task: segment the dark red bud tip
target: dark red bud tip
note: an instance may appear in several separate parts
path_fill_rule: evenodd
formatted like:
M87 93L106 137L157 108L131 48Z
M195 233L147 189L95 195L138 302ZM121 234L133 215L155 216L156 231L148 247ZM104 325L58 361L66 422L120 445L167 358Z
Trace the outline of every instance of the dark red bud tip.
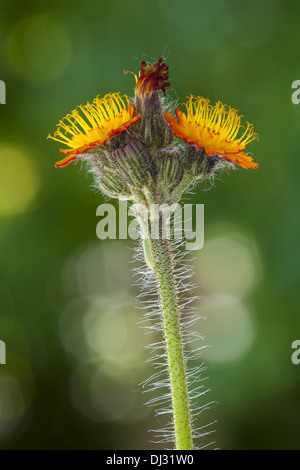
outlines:
M166 90L170 85L169 78L169 67L167 64L163 63L165 59L161 57L154 65L147 65L146 61L141 61L140 72L136 87L136 93L145 96L148 94L151 94L155 91L161 90L165 96Z

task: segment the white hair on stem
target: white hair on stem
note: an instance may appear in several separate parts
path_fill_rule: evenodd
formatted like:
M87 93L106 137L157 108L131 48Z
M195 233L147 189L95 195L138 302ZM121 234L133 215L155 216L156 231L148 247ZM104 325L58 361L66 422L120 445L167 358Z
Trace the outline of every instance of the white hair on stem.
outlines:
M199 316L193 304L198 297L193 294L196 286L192 281L194 270L190 256L191 252L182 249L186 241L183 237L175 240L171 240L170 249L174 258L174 274L177 287L177 293L180 312L180 324L182 336L188 389L189 393L193 441L194 449L213 448L215 442L206 438L215 431L214 427L215 421L201 425L199 416L214 405L213 401L208 402L204 399L209 391L204 382L208 379L204 375L206 368L201 356L203 349L208 346L204 344L204 337L193 328L203 317ZM170 384L167 366L167 357L163 335L163 326L154 273L145 262L143 245L141 241L134 253L134 262L138 262L138 266L134 267L133 272L136 279L135 285L140 286L140 292L137 298L140 304L138 308L143 312L143 318L138 322L143 329L154 336L160 336L159 340L146 346L149 351L147 362L151 363L154 373L141 383L142 393L152 395L145 404L155 408L155 415L160 425L159 429L152 429L148 432L154 433L154 438L150 441L157 444L173 444L175 440L175 434L172 419L172 408Z

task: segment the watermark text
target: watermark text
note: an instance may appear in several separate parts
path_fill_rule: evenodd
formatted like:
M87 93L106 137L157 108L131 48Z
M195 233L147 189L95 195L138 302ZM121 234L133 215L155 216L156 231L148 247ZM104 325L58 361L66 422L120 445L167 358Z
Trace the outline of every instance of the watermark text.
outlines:
M150 214L144 206L138 204L128 205L128 201L120 200L117 207L112 204L102 204L97 207L96 214L100 219L96 227L96 233L98 238L102 240L107 239L128 239L137 240L138 238L147 239L156 239L161 238L175 240L184 239L186 250L200 250L204 244L204 204L186 204L182 206L178 203L171 206L164 204L152 204Z
M300 340L294 340L291 346L295 351L292 354L291 359L293 364L298 365L300 362Z
M291 88L296 90L292 93L291 98L292 103L296 105L300 103L300 80L294 80L292 84Z
M0 340L0 364L6 364L6 346L4 341Z
M6 86L4 81L2 80L0 80L0 104L6 104Z

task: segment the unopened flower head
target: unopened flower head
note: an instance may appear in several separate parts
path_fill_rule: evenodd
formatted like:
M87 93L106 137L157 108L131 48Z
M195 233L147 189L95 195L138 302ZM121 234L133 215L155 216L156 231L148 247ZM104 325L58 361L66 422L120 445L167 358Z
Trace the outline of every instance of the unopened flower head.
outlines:
M136 85L135 94L142 99L145 99L149 97L156 91L161 90L165 96L166 90L170 85L169 78L169 68L167 64L165 64L163 58L159 58L157 62L153 65L149 65L144 61L141 62L139 77L135 80L137 81Z

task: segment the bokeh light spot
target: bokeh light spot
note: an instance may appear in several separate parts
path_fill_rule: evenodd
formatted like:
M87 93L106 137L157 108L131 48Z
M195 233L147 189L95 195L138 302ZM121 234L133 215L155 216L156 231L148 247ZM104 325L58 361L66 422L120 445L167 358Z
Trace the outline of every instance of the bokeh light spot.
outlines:
M30 17L21 21L14 26L7 38L7 55L11 66L17 73L31 82L41 82L54 79L61 74L68 64L72 55L71 39L65 25L59 20L53 16L45 14Z
M104 243L98 240L95 242L84 243L77 248L68 260L62 273L64 285L67 291L74 292L79 292L84 295L89 295L96 296L100 293L110 293L115 292L118 296L120 292L129 292L131 288L131 278L128 274L130 267L131 255L129 251L125 249L125 244L116 240L107 241Z
M9 351L7 365L1 366L0 383L0 443L10 438L16 430L20 431L21 424L22 422L23 430L28 420L28 412L35 397L36 390L34 377L31 369L28 363L22 358L14 354ZM7 372L9 367L9 372Z
M256 244L251 238L244 235L242 231L226 225L218 227L212 236L206 236L205 244L198 257L198 262L196 265L196 274L199 279L199 285L208 292L232 294L240 298L257 284L261 277L261 265Z
M139 318L136 313L132 304L125 305L121 303L113 303L112 301L111 305L102 306L102 311L100 315L99 309L92 306L85 316L84 323L85 336L88 346L102 358L104 368L107 369L107 373L116 376L124 375L123 370L128 377L128 371L132 372L135 367L144 368L144 348L148 342L145 334L137 324Z
M20 386L17 380L13 377L6 374L2 375L1 373L0 382L0 436L9 434L13 431L24 414L26 410L26 406L24 400L23 394Z
M0 147L0 161L1 165L0 182L0 217L11 216L21 213L29 209L39 191L40 185L39 176L28 149L8 145Z
M131 421L142 420L149 412L149 408L142 406L142 401L141 394L136 392L136 383L130 386L120 383L101 369L101 363L94 361L82 361L71 376L69 385L72 404L82 415L94 422L120 420Z
M205 315L206 320L201 321L201 334L204 334L206 341L210 347L203 349L203 356L209 361L219 363L235 361L244 355L251 347L256 337L256 328L253 313L248 305L231 296L221 295L211 296L211 298L203 303L201 308Z

